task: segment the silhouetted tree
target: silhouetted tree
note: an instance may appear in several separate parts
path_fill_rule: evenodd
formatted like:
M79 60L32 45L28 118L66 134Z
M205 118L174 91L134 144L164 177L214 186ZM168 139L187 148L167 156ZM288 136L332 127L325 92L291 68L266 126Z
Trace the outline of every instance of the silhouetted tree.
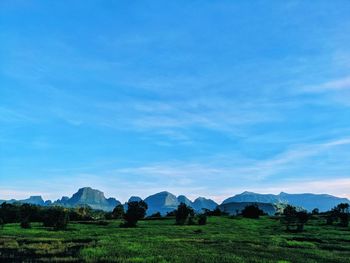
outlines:
M191 216L193 217L194 216L194 212L192 208L188 206L184 203L180 203L180 204L175 212L176 222L176 224L181 225L185 224L186 220Z
M134 227L136 226L138 221L143 218L145 217L146 211L148 207L146 203L143 201L131 201L133 202L128 202L128 208L126 212L123 217L125 221L126 222L120 226L129 227Z
M67 226L69 221L69 217L68 213L65 209L58 207L54 207L56 208L50 208L46 210L44 216L43 221L43 225L46 227L52 227L56 230L62 230L66 229Z
M161 213L159 212L157 212L148 217L155 218L160 218L161 217Z
M340 225L343 227L348 227L349 225L349 217L350 219L349 213L340 213L339 216L340 221Z
M120 204L118 205L117 205L114 209L112 213L112 218L115 219L122 219L124 215L124 206Z
M4 223L15 223L20 221L20 211L19 206L11 204L5 202L1 204L0 209L0 217L3 219Z
M225 214L225 213L221 211L217 206L214 210L204 209L204 214L206 214L208 216L221 216Z
M348 227L349 225L349 217L350 219L349 210L349 204L347 203L342 203L338 205L335 210L338 211L338 217L340 220L340 226L344 227Z
M326 223L327 225L331 225L336 221L338 220L339 211L338 208L334 207L336 208L331 209L331 211L328 211L326 214Z
M25 217L27 218L22 218L20 225L22 227L20 228L27 229L31 228L31 224L29 220L29 217Z
M311 213L313 214L311 215L318 215L319 213L319 209L318 208L314 208Z
M175 216L175 211L177 210L174 210L166 213L166 217L171 217Z
M307 222L309 218L309 214L305 211L297 211L295 207L290 205L287 205L283 212L284 217L282 221L286 226L287 231L298 231L300 232L304 230L304 226ZM293 229L290 227L294 227Z
M297 212L295 207L290 205L288 205L284 208L283 213L284 217L282 221L286 226L286 230L289 231L291 230L291 226L295 225L297 220L296 216Z
M205 214L202 214L198 215L198 224L201 225L206 225L207 221L207 215Z
M341 203L337 205L337 207L340 213L349 213L349 204L347 203Z
M307 212L305 211L301 211L296 213L297 223L297 231L301 231L300 232L304 230L304 226L307 222L309 218L309 216Z
M259 218L259 216L264 214L263 210L259 209L260 208L256 205L254 203L253 205L249 205L244 208L241 212L243 217L257 219Z

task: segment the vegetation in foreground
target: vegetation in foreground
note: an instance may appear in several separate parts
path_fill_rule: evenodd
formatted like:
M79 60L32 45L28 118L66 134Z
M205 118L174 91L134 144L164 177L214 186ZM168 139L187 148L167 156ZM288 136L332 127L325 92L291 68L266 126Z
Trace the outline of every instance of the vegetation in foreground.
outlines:
M121 220L110 220L105 224L99 224L98 222L70 223L66 230L53 231L52 229L43 227L41 223L32 223L31 228L25 229L21 228L19 223L7 224L0 231L0 258L6 262L30 259L34 261L78 261L147 262L345 262L349 263L350 253L350 229L333 225L326 225L324 218L315 215L306 224L302 233L287 232L285 226L280 223L279 218L263 216L258 219L252 219L240 217L214 216L207 217L207 225L175 225L175 218L159 220L143 220L138 222L138 226L134 228L120 228Z

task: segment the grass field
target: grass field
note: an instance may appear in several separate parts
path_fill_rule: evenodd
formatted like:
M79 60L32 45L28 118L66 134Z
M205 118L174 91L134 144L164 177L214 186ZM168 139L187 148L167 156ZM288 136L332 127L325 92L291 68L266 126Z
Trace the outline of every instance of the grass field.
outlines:
M120 221L109 221L109 225L94 225L70 223L67 231L54 231L44 228L39 224L33 224L31 229L21 229L19 224L7 224L0 232L0 259L5 262L18 261L70 261L141 262L282 262L350 262L350 229L324 225L324 221L312 220L307 224L303 233L287 233L278 220L266 217L256 220L252 219L220 217L210 217L206 226L174 226L174 220L163 220L141 221L137 228L119 228Z

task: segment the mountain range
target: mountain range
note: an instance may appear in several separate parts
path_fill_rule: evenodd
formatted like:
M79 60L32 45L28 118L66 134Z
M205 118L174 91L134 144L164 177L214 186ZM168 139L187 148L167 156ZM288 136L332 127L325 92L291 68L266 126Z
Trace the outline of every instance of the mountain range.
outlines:
M245 192L226 199L221 203L224 204L235 202L256 202L260 203L283 204L289 204L294 206L301 207L309 211L314 210L312 209L317 208L321 211L327 211L331 209L340 203L350 203L350 201L346 198L341 198L326 194L313 194L309 193L301 194L290 194L282 192L278 195L268 194L261 194L250 192Z
M220 209L230 211L233 213L240 210L244 204L253 203L261 204L261 208L265 209L267 213L272 214L273 210L277 211L279 207L288 204L303 208L309 211L317 207L320 211L325 211L329 210L340 203L350 203L348 199L325 194L289 194L281 192L279 195L269 194L261 194L250 192L244 192L226 199L225 199L219 207ZM64 197L53 202L49 200L45 201L41 196L32 196L28 199L18 200L13 199L9 200L0 200L0 204L4 202L11 203L26 203L44 206L49 206L54 205L68 207L90 206L92 208L107 211L112 211L116 205L122 203L114 198L106 198L103 192L89 187L85 187L80 189L70 197ZM215 201L203 197L199 197L193 201L183 195L177 196L166 191L163 191L150 196L144 199L148 206L147 215L159 212L163 215L176 209L181 202L193 208L196 212L200 212L204 209L214 210L218 205ZM128 201L138 201L143 200L139 197L133 195ZM124 208L127 209L127 204L124 204Z

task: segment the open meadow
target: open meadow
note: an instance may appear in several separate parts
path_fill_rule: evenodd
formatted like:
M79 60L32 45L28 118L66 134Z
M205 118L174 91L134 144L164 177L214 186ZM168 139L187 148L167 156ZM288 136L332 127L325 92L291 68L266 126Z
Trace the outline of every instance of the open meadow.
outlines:
M238 217L233 218L225 217L209 217L207 224L202 226L194 225L177 226L173 219L139 221L137 228L119 228L120 220L108 221L107 225L92 222L88 224L70 223L66 231L54 231L43 227L38 223L33 223L31 229L21 229L19 224L7 224L0 231L0 259L4 262L40 262L44 261L109 262L268 262L350 262L350 228L345 228L325 225L324 220L312 219L306 224L304 233L294 233L286 232L284 227L277 218L265 217L258 219L249 219Z

